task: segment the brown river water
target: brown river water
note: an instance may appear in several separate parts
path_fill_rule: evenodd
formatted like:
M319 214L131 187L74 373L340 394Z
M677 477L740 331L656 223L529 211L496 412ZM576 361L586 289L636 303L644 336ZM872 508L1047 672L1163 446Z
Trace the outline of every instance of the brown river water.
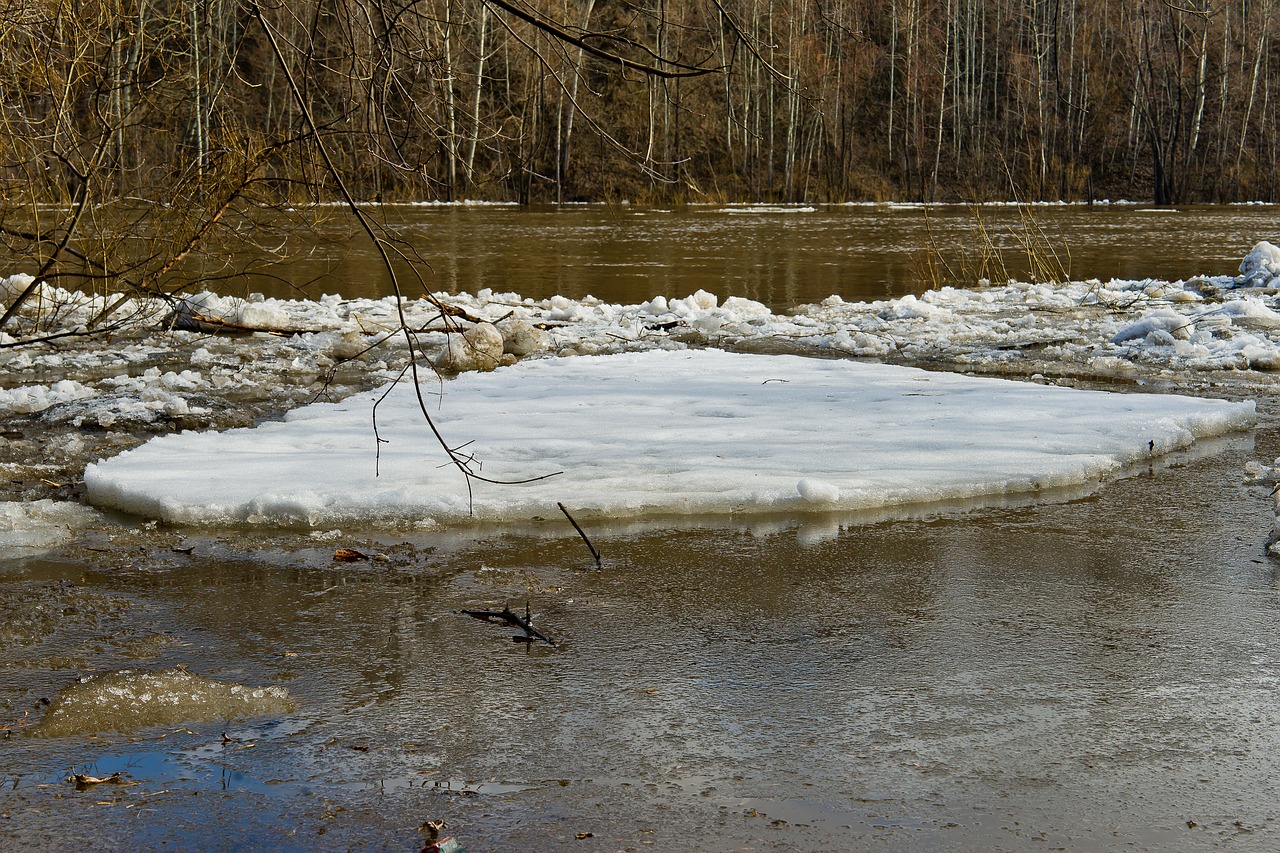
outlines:
M1280 844L1280 565L1262 550L1274 517L1267 487L1242 483L1244 462L1280 457L1276 396L1259 396L1260 427L1132 471L1095 491L855 519L826 516L689 520L591 527L603 569L562 519L526 527L411 534L348 530L317 535L164 528L124 518L41 557L0 559L0 837L5 849L423 849L435 820L467 850L1266 850ZM423 218L504 217L529 255L500 259L501 235L490 235L465 263L502 271L479 285L540 296L539 287L625 302L700 288L794 305L832 293L806 279L826 255L842 259L830 273L849 299L871 280L872 299L910 290L913 232L882 235L879 273L862 273L835 224L820 244L817 224L870 211L824 211L771 261L761 255L760 290L733 289L671 263L674 284L642 287L642 253L621 262L618 291L604 290L607 273L582 262L534 270L540 221L545 245L591 246L570 224L588 213L497 209L428 209ZM1084 275L1229 273L1275 209L1230 208L1185 231L1159 231L1186 214L1101 211L1109 223L1094 241L1135 266ZM67 692L81 676L124 669L170 679L175 707L144 718L73 710ZM512 642L517 630L459 615L462 609L524 607L556 645ZM745 226L706 223L728 247L737 228L795 229L803 214L747 214ZM221 695L211 683L287 689L288 703ZM602 234L635 217L646 225L665 214L597 210ZM335 562L337 547L380 556L368 562ZM1203 238L1207 260L1161 258L1193 251ZM649 248L655 265L681 241ZM79 787L67 777L111 778ZM1095 211L1056 212L1069 222Z
M754 299L780 311L838 294L848 301L872 301L922 291L922 261L931 247L958 274L991 247L1001 251L1009 276L1026 279L1029 241L1036 255L1051 253L1073 278L1177 278L1235 273L1241 258L1260 239L1277 239L1277 207L1268 205L1173 209L1142 208L1128 205L1004 207L881 205L742 208L698 206L667 210L598 205L561 207L469 206L383 206L368 212L416 263L396 259L406 296L421 290L474 293L483 288L539 299L559 294L576 300L591 295L612 302L639 303L658 295L681 298L703 288L723 298L733 295ZM295 232L278 237L298 249L283 265L262 267L235 287L282 298L338 293L350 297L379 297L391 293L391 285L369 243L338 213L317 223L314 240L301 241ZM229 292L230 281L216 287Z

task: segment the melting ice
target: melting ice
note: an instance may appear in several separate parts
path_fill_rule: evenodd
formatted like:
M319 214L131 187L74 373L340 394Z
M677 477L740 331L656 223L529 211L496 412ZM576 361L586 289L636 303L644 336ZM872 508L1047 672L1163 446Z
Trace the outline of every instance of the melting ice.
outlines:
M1173 282L1149 280L990 283L868 303L846 303L837 296L778 315L756 301L699 292L681 299L662 294L636 305L479 292L442 297L484 322L468 328L465 342L438 329L436 308L424 300L404 303L405 318L444 372L501 367L490 378L469 374L445 384L438 415L455 445L472 440L486 476L512 480L563 469L565 473L538 485L478 489L473 506L478 517L517 518L543 513L559 499L601 514L861 507L1088 482L1138 457L1247 424L1248 408L1166 397L1169 410L1119 421L1092 398L1041 390L1001 429L981 419L1014 404L963 407L997 388L931 373L933 399L873 389L913 380L888 368L772 362L767 384L753 361L700 351L708 347L758 353L839 356L1025 377L1154 379L1183 387L1270 386L1270 371L1280 368L1280 248L1263 240L1243 259L1238 273ZM196 523L330 524L340 519L422 524L464 517L471 507L456 472L436 471L443 458L398 389L382 409L393 440L374 479L370 396L351 396L398 377L408 355L393 299L235 300L208 293L189 297L189 311L263 329L306 330L289 336L214 337L194 332L140 330L104 345L89 341L66 349L0 348L0 417L14 427L0 439L0 468L12 482L74 477L88 459L117 452L139 431L223 428L301 405L320 391L343 401L338 408L306 408L247 435L175 436L89 469L85 478L93 501L153 516ZM86 322L117 297L71 294L45 284L37 304L57 304L66 329ZM20 312L17 325L0 334L0 345L39 328L42 318ZM605 374L634 388L629 398L600 396ZM930 400L944 407L947 422L901 406ZM1054 422L1074 424L1072 432L1038 446ZM829 401L817 376L849 393ZM146 317L143 301L126 301L120 311ZM4 293L31 281L25 275L0 281ZM617 355L597 362L552 356ZM663 418L645 422L650 404ZM576 399L556 390L574 384Z
M560 501L589 516L868 509L1078 485L1098 480L1134 461L1188 446L1198 438L1248 427L1254 423L1254 405L1171 395L1107 393L853 361L726 353L718 350L654 351L607 356L533 360L428 386L428 408L449 443L474 456L484 477L520 484L467 483L432 440L411 383L295 410L283 420L247 430L166 435L85 470L90 502L181 524L323 526L360 523L418 525L467 519L518 520L555 516ZM378 399L376 436L371 419Z

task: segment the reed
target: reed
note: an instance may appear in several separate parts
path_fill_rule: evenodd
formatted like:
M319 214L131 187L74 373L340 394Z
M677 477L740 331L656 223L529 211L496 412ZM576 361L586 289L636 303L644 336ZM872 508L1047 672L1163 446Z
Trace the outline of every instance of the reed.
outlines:
M925 245L914 257L918 277L924 289L938 289L945 286L970 287L1006 282L1024 276L1033 283L1065 283L1070 281L1070 247L1065 241L1048 234L1035 216L1031 205L1017 204L1017 219L1010 223L994 223L981 205L972 205L967 219L959 229L942 230L933 216L926 209L925 218L927 236Z

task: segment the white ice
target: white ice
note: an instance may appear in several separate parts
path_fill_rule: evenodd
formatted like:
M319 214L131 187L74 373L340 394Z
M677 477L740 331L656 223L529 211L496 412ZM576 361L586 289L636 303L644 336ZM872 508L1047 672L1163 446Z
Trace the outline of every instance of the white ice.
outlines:
M46 499L30 502L0 501L0 558L27 557L52 549L68 541L79 531L102 522L102 516L94 509L77 504Z
M91 503L181 524L302 526L377 525L418 526L467 520L522 520L557 517L557 501L584 517L820 510L854 510L1065 487L1098 481L1134 462L1191 445L1197 439L1253 425L1255 405L1172 395L1106 393L852 361L727 353L719 350L653 351L598 357L536 359L423 387L428 409L448 442L476 460L476 469L487 478L511 481L556 475L522 485L470 484L448 464L429 433L411 383L396 385L377 409L378 445L370 416L381 391L294 410L283 421L232 431L165 435L85 470L85 483Z
M303 405L319 394L338 401L400 376L409 348L397 329L401 311L430 359L445 373L519 364L518 370L449 384L442 419L486 409L458 398L471 386L549 371L524 362L545 361L564 371L563 357L657 352L693 353L703 348L883 361L1068 384L1082 380L1115 380L1213 395L1272 394L1280 356L1280 248L1264 239L1243 258L1239 275L1209 275L1181 281L1141 280L982 283L875 302L846 302L838 296L778 314L759 302L700 291L688 296L658 293L638 304L612 304L592 297L535 299L487 290L438 296L486 323L464 324L464 336L444 334L436 306L425 300L351 299L329 294L317 300L231 299L208 293L189 296L186 311L293 334L226 337L168 328L169 304L106 294L76 294L42 283L0 338L0 471L16 483L45 477L64 482L95 454L118 452L141 434L234 425ZM143 514L202 521L282 518L300 524L331 517L388 517L405 524L462 517L457 480L423 497L385 473L375 488L303 485L291 499L226 497L225 505L201 511L195 497L157 489L165 478L192 480L200 471L242 467L219 443L216 456L184 472L154 472L155 494L135 474L120 476L121 500ZM940 497L979 472L960 466L952 482L903 480L900 495L880 480L842 482L795 463L785 481L753 489L742 501L693 479L679 485L695 494L687 502L665 507L624 490L591 499L597 512L645 512L803 506L834 508ZM558 433L525 430L516 390L497 391L509 416L481 447L485 475L516 461L502 457L504 440L555 442ZM520 517L544 487L573 502L567 474L544 486L478 489L477 514ZM59 338L55 345L21 344L23 339L77 331L114 305L117 316L144 322L118 338ZM717 442L744 418L702 418L697 438L678 441L679 448ZM977 491L1059 482L1052 473L1009 473L1003 486L983 479ZM420 468L440 464L440 453L417 433L399 445L415 447ZM488 423L450 425L450 442L485 438ZM0 298L8 299L33 283L21 273L0 280ZM368 433L351 427L345 440L363 452L373 445ZM557 431L583 421L554 410L544 415ZM14 449L53 434L43 458ZM344 404L367 420L367 393ZM792 421L817 424L821 416L797 409ZM891 452L876 464L888 471L901 461ZM665 429L649 433L649 442L669 444ZM565 454L589 471L592 455ZM670 451L666 449L646 472L660 471ZM73 430L70 440L58 439L56 429ZM1128 437L1136 447L1157 438ZM677 393L660 385L656 399ZM98 489L111 491L115 472Z

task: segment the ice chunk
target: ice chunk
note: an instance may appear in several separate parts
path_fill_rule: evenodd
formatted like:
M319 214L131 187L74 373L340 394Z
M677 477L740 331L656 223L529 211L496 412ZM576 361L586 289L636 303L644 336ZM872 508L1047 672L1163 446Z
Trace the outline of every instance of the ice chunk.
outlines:
M1162 308L1148 313L1137 322L1126 327L1112 337L1111 342L1116 344L1147 337L1154 332L1163 332L1176 339L1188 340L1195 329L1195 321L1170 308Z
M27 274L19 273L0 279L0 307L6 308L35 280L33 276Z
M671 300L668 304L669 311L682 316L691 316L715 309L718 305L719 301L717 296L701 289L683 299Z
M1265 329L1280 328L1280 314L1265 305L1260 299L1253 297L1244 298L1224 303L1218 312L1232 319L1235 324L1246 328Z
M74 503L46 499L32 502L0 502L0 556L9 557L28 556L57 546L72 538L76 532L101 523L104 517L94 509Z
M514 317L504 322L501 329L504 351L518 357L523 357L548 348L551 342L550 336L545 332L532 326L524 319Z
M264 303L244 302L239 305L234 313L235 322L242 326L257 329L286 329L290 327L290 316L274 303Z
M459 334L451 335L445 350L441 356L438 365L441 370L458 373L475 370L487 371L492 370L501 364L504 350L504 341L502 335L495 326L489 323L480 323Z
M1268 241L1264 240L1257 243L1244 258L1239 267L1240 273L1246 277L1252 277L1262 273L1267 277L1280 275L1280 248Z
M657 296L652 299L640 305L639 310L645 313L657 316L665 314L669 312L669 308L667 300L664 296Z
M727 314L738 320L745 320L762 319L771 316L771 312L768 306L754 300L734 296L725 299L722 307Z
M943 319L950 318L953 313L949 310L929 303L909 294L896 301L891 307L882 312L880 316L885 319Z
M797 490L803 500L811 503L830 504L834 503L839 499L840 493L839 487L831 483L819 479L808 478L800 480L797 486Z

